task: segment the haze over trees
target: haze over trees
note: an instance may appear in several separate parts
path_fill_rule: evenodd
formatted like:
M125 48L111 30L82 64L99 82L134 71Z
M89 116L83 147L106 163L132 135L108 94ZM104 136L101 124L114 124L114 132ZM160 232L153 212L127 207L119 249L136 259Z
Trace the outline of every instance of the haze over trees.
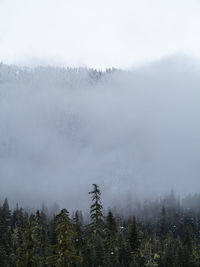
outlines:
M200 267L200 64L200 1L117 0L85 1L59 0L0 0L0 267Z
M35 212L28 212L17 205L12 211L9 207L8 201L6 198L0 207L0 266L27 267L43 266L68 267L76 266L79 267L91 267L104 266L114 267L118 266L127 267L135 266L140 267L198 267L200 264L200 241L199 234L200 228L199 195L190 196L190 200L194 203L198 204L198 208L191 204L186 208L183 203L172 193L164 198L148 204L141 207L141 211L136 216L129 211L125 216L121 216L118 212L110 209L106 211L101 204L101 190L97 184L93 184L93 187L89 194L91 198L90 212L83 217L81 210L69 214L66 208L59 211L58 214L49 215L48 210L44 208Z
M7 196L12 206L18 201L21 205L38 206L44 201L51 205L55 202L64 208L67 204L69 209L85 209L90 205L86 197L89 186L95 182L101 185L105 207L115 205L124 209L124 202L129 202L137 199L141 200L164 194L172 189L180 196L199 191L200 128L198 123L200 110L199 101L200 94L199 89L200 84L198 63L187 58L174 56L153 64L146 65L140 68L128 71L108 70L104 72L86 68L70 69L47 67L40 67L32 69L1 64L0 69L0 176L1 182L0 193L2 200Z
M4 65L0 65L0 177L1 181L0 194L1 201L0 212L0 266L30 267L35 266L118 266L127 267L131 266L192 267L200 266L200 247L199 233L200 229L199 162L200 127L197 122L200 111L199 100L200 94L199 90L200 82L198 71L199 65L187 59L169 59L131 71L109 70L103 72L85 68L71 69L44 67L32 69ZM46 205L41 210L37 208L43 201ZM56 201L63 209L57 207L51 208ZM168 194L172 187L176 191ZM88 196L88 190L92 184L92 188Z

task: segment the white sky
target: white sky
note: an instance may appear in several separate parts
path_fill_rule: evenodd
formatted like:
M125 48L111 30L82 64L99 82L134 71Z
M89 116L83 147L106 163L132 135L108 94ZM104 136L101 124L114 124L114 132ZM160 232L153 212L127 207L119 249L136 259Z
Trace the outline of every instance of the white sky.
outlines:
M115 67L126 68L149 61L174 53L185 53L196 57L200 57L200 0L82 0L0 0L0 61L10 64L30 65L53 64L65 66L85 66L98 68Z

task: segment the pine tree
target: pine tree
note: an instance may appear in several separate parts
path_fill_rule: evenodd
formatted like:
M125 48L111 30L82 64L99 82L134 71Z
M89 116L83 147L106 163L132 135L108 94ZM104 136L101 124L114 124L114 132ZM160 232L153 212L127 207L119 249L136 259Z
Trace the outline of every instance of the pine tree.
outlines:
M93 184L93 191L89 192L89 194L91 194L92 201L92 205L90 207L90 213L91 221L90 228L91 230L89 242L89 246L90 256L93 260L94 264L95 267L98 266L103 266L104 262L104 254L103 239L104 235L103 228L104 224L103 223L103 215L102 210L103 208L101 204L101 192L98 185L97 184ZM93 244L92 247L90 244Z
M81 262L82 258L81 257L76 255L76 252L74 247L73 240L75 234L71 220L70 220L68 211L64 208L56 217L56 230L57 242L55 248L55 255L48 258L48 262L53 266L60 267L66 267L70 266L75 263Z
M173 267L175 266L176 258L176 243L171 232L169 232L167 237L165 241L164 242L165 244L162 262L162 266L167 267Z
M81 222L82 218L80 219L81 216L79 212L77 210L73 219L73 224L75 233L74 240L74 246L76 251L76 255L81 257L83 256L83 252L85 248L84 248L86 244L84 239L82 226Z
M8 259L8 258L5 251L4 247L1 246L0 249L0 266L5 266L5 267L9 266Z
M98 267L103 266L101 267L105 266L105 254L104 250L103 241L102 237L99 235L97 235L95 239L95 243L94 247L95 249L95 253L94 266L96 267L96 266Z
M105 235L105 242L104 240L105 246L106 262L106 266L114 267L115 266L119 266L118 254L119 248L118 240L119 236L119 232L117 223L111 211L109 211L107 217L106 216Z
M166 214L166 210L164 206L163 205L161 214L160 227L160 233L161 235L165 235L167 232L167 227Z
M54 262L55 262L57 251L56 247L57 243L57 232L56 234L57 219L55 214L50 222L49 231L49 237L48 252L48 256L46 260L47 265L50 266L55 266Z
M10 257L11 259L11 266L16 266L17 258L18 249L21 247L22 243L22 239L20 231L18 227L16 226L13 230L12 236L11 241L12 239L12 252Z
M126 244L125 240L126 241L123 234L121 233L119 236L119 253L118 251L119 259L120 267L123 266L121 267L129 266L129 252L127 248Z
M37 211L32 223L33 234L35 242L35 255L37 259L38 264L39 264L42 266L44 266L46 260L47 254L48 243L47 230L46 221L46 217L43 212L39 213L41 212Z
M140 235L138 227L136 221L135 216L133 216L133 217L129 224L128 229L129 233L128 234L128 239L131 251L131 252L136 253L137 253L138 250L141 242L140 237Z
M128 244L129 252L131 263L133 266L136 265L136 260L138 259L139 262L140 255L139 246L140 248L141 240L140 233L136 222L135 215L130 222L128 226Z
M185 232L185 237L183 243L183 267L194 267L193 260L193 246L192 235L192 231L191 227L187 226Z
M10 211L8 202L7 197L4 201L2 208L1 206L0 215L0 261L3 262L4 262L4 266L6 266L10 264L11 246L11 211Z
M98 234L101 235L102 233L103 221L103 217L102 210L103 208L101 204L101 192L98 185L97 184L93 184L93 191L92 191L88 193L92 195L92 202L93 202L91 206L90 207L90 215L92 223L91 224L92 229L94 234Z
M33 229L30 218L29 219L27 223L25 231L23 235L23 241L21 247L18 248L16 258L16 266L19 267L32 267L41 266L36 256L37 245L38 245L34 235Z

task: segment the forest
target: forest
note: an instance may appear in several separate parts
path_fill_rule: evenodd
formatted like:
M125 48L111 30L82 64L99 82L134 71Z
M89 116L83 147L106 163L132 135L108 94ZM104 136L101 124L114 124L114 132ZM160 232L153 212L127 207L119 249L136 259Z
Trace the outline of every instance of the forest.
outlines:
M88 215L83 216L82 211L78 210L69 214L68 210L64 208L57 213L49 215L47 207L35 212L25 210L17 204L14 209L9 209L9 204L6 198L0 208L0 266L32 267L37 266L50 266L63 267L67 266L88 267L106 266L115 267L119 266L126 267L132 266L137 267L154 267L158 266L163 267L195 267L200 266L200 197L198 194L189 196L181 201L173 192L159 200L155 201L150 201L138 208L136 214L131 214L131 209L121 216L116 207L107 211L102 206L101 192L100 188L97 184L93 184L92 191L88 192L91 199L91 204ZM129 203L131 208L133 203Z
M183 1L135 0L112 0L108 1L76 0L0 0L0 267L200 267L200 46L200 0Z

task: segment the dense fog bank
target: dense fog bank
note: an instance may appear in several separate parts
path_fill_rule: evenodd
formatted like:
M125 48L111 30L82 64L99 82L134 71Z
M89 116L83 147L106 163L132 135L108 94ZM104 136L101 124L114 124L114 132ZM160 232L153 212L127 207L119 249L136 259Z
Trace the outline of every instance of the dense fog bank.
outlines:
M83 208L88 206L89 200L88 193L92 183L98 183L102 190L104 205L117 205L121 200L128 201L133 198L147 198L155 195L159 196L173 188L176 193L182 195L198 192L200 188L199 176L200 172L200 125L199 121L200 107L199 103L200 91L199 63L182 57L172 57L137 69L126 71L110 70L106 72L100 72L89 69L67 69L47 67L32 69L1 65L0 70L0 177L1 181L0 194L3 199L6 195L12 203L18 202L27 205L44 202L52 203L56 202L69 208Z

